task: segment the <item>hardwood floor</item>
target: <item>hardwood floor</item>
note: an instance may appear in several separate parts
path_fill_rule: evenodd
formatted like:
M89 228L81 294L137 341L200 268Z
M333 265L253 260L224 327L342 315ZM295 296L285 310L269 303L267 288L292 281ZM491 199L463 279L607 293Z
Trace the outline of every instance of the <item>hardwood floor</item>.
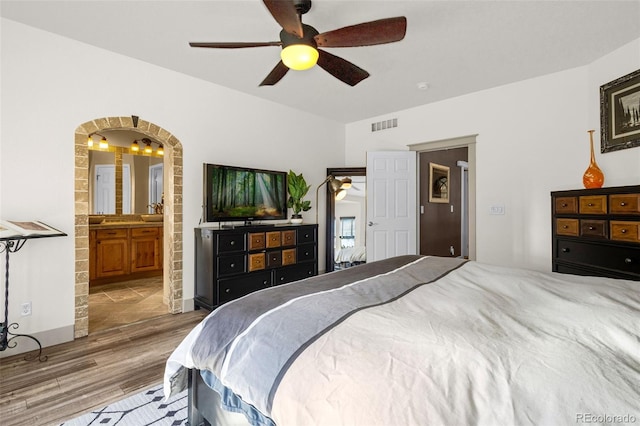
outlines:
M91 334L87 337L59 345L45 348L42 353L49 358L45 362L24 360L25 354L0 359L0 423L4 426L21 425L57 425L90 410L104 406L162 381L165 362L172 351L195 325L209 313L205 309L187 313L174 315L169 314L145 321Z

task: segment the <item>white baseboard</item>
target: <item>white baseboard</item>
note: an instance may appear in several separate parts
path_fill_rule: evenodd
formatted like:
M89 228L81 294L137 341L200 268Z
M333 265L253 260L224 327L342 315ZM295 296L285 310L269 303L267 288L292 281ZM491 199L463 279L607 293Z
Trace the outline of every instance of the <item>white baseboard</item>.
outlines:
M188 312L195 310L195 308L194 299L183 299L182 307L182 311L183 313Z

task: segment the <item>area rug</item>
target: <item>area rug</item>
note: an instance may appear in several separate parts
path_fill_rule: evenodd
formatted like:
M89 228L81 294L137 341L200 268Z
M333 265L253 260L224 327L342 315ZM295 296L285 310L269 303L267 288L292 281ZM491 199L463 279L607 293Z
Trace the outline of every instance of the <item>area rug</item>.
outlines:
M182 392L165 401L162 385L158 385L124 399L61 424L61 426L85 426L92 425L101 426L105 425L132 426L184 426L188 424L187 391Z

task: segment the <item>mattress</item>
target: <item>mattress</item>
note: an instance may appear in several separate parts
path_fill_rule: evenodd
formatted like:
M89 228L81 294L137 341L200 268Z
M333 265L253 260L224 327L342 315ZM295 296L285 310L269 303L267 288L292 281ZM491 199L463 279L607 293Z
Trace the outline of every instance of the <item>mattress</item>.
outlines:
M640 294L637 282L521 270L450 258L404 256L327 274L253 293L216 309L195 328L169 358L165 372L165 395L185 389L187 369L199 369L207 383L221 394L228 409L243 412L253 425L416 425L435 424L522 425L595 423L599 420L640 419Z

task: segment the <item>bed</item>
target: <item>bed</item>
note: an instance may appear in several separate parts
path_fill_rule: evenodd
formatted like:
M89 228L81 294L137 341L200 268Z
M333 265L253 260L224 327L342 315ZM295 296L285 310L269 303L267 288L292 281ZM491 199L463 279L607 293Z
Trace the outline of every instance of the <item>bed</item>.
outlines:
M351 247L341 248L336 252L334 262L334 270L338 270L359 265L365 263L366 263L366 248L363 246L357 246Z
M461 259L420 256L400 256L265 289L219 307L192 330L167 361L164 386L167 397L189 387L190 425L202 424L305 425L521 425L640 422L640 282L549 273L499 267Z

